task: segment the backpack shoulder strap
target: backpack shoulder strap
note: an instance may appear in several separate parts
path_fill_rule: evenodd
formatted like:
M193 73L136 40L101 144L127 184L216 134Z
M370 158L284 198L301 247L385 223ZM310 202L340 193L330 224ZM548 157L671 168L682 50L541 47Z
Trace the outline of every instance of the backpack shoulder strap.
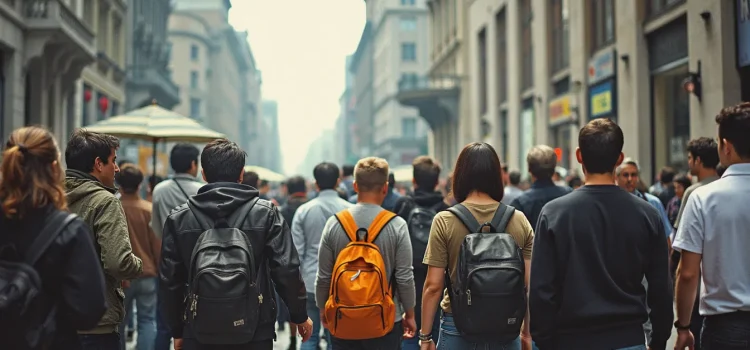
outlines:
M505 232L507 226L515 211L515 208L507 205L503 203L499 203L499 205L491 221L492 228L493 228L500 233Z
M356 242L357 240L356 234L358 230L357 225L353 217L348 209L345 209L335 214L337 220L347 235L351 242Z
M66 227L77 217L75 214L64 212L55 212L45 225L26 251L24 262L29 265L33 266L57 237L60 233Z
M176 178L173 178L172 180L176 185L178 188L186 198L186 201L189 200L190 197L183 188L179 182Z
M396 217L394 213L384 209L374 218L369 227L367 231L368 233L367 242L372 243L379 235L382 230L390 221Z
M450 212L456 216L466 227L471 233L478 233L480 229L480 224L469 210L463 204L459 203L447 209Z

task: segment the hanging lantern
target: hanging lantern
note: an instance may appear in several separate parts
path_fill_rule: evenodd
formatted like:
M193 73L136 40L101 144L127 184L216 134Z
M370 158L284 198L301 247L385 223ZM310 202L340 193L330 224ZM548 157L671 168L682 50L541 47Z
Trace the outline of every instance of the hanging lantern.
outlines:
M87 89L85 89L84 92L84 101L88 103L92 98L92 94L91 90Z
M101 96L98 102L99 103L99 107L102 113L106 113L106 112L108 109L109 105L109 101L106 96Z

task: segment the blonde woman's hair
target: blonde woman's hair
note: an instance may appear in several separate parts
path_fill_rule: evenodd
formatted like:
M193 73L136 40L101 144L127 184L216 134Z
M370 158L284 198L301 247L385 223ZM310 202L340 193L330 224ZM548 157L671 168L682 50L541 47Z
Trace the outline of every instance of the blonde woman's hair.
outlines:
M365 192L378 191L388 182L389 170L388 162L384 159L375 157L369 157L358 160L354 170L354 181L357 185L359 192Z

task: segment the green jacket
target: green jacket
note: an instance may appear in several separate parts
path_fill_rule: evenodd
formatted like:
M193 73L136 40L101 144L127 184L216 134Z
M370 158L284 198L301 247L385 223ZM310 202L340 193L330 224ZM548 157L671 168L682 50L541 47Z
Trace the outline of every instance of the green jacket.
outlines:
M97 326L93 329L79 332L91 334L103 334L117 332L119 323L124 320L124 293L121 287L122 280L136 279L142 272L142 261L132 253L126 218L120 202L114 195L116 190L105 186L94 177L89 174L74 170L67 170L65 181L67 200L70 211L76 214L88 224L94 234L95 246L100 257L105 277L106 287L106 299L108 308Z

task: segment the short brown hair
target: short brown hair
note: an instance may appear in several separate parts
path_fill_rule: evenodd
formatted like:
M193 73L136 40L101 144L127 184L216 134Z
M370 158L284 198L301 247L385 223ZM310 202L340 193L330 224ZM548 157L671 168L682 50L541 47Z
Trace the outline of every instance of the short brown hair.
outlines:
M143 173L137 165L131 164L123 164L118 173L116 174L115 179L117 183L122 189L124 193L128 194L132 194L137 192L144 179Z
M536 145L528 153L526 158L529 172L538 179L550 179L554 175L557 164L557 156L553 149L546 145Z
M734 106L727 107L722 109L715 119L718 126L718 135L720 139L724 139L732 144L738 156L742 158L750 158L750 137L747 136L750 131L750 102L743 102Z
M484 193L488 195L493 199L499 202L503 199L504 189L502 177L502 166L498 156L494 148L487 143L481 142L475 142L465 146L458 156L454 169L453 176L453 195L456 201L460 203L466 200L469 194L474 191Z
M412 162L413 170L413 178L417 187L423 190L432 191L437 185L441 171L441 167L439 163L431 157L427 156L419 156Z
M389 171L389 165L385 159L374 157L368 157L359 160L356 165L354 171L354 181L357 185L359 192L367 192L380 190L388 181Z
M582 128L579 133L578 141L584 168L589 174L603 174L610 173L614 171L623 148L624 142L624 136L620 127L613 120L606 118L599 118L591 121Z

